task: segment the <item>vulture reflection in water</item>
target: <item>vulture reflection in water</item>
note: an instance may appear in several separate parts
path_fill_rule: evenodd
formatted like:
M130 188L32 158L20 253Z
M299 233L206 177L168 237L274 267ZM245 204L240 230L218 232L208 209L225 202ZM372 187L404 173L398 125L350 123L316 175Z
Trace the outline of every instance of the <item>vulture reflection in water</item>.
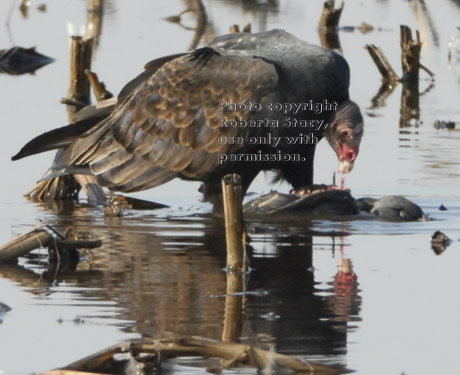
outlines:
M350 172L358 153L363 130L363 119L358 106L349 99L350 74L348 65L344 58L331 50L312 45L282 30L274 30L254 34L233 34L221 36L205 47L192 52L163 57L146 64L144 72L127 84L120 93L117 104L108 116L102 112L85 118L73 125L55 129L39 136L26 144L13 160L52 149L60 149L53 163L54 175L76 173L94 174L99 184L113 190L125 192L139 191L161 185L177 177L187 180L203 181L202 191L209 200L216 200L221 190L221 178L228 173L241 174L244 193L261 170L275 170L278 178L287 180L296 190L313 184L313 165L316 142L324 136L337 155L342 173Z

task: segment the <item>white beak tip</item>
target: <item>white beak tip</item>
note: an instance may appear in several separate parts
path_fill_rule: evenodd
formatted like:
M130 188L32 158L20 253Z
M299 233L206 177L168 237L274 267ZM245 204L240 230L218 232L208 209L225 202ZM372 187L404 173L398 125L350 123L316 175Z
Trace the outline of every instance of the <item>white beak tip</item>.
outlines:
M352 171L354 164L354 163L347 160L343 160L339 162L339 172L344 174L349 173Z

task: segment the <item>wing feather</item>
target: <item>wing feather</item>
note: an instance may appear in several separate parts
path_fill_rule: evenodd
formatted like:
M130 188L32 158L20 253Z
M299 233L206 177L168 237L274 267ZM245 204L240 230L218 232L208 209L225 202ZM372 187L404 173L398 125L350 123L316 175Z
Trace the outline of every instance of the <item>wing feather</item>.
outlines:
M74 142L66 152L70 162L75 164L88 163L101 181L115 189L129 191L138 190L180 174L188 178L204 178L218 166L218 154L234 152L243 145L220 141L218 137L247 137L248 128L238 127L221 127L221 120L250 119L255 113L248 110L233 111L219 106L221 101L234 103L259 102L274 95L277 88L278 77L275 67L265 60L248 56L224 56L218 53L202 52L210 54L204 58L197 58L199 51L178 57L163 64L148 80L144 80L108 118ZM157 179L153 174L162 172Z

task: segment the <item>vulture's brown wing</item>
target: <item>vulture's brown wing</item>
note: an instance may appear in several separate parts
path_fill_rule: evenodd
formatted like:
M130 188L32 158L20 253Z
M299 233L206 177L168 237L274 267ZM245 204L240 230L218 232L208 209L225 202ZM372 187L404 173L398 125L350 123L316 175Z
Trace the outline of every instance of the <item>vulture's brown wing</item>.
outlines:
M150 78L133 91L111 116L84 134L66 149L61 160L63 164L89 164L92 171L105 186L122 191L136 191L159 185L179 175L193 179L204 179L218 166L218 154L231 153L244 145L222 141L218 137L246 137L249 129L245 127L223 127L220 122L239 118L246 120L255 114L248 110L242 111L230 110L219 106L221 101L236 103L250 102L259 103L271 98L276 90L278 76L272 64L259 58L248 56L225 56L208 47L190 53L163 64Z

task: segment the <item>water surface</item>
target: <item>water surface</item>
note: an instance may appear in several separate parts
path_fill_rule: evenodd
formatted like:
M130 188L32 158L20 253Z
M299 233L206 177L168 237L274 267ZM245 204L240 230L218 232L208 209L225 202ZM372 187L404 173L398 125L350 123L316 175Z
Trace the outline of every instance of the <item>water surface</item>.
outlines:
M448 61L448 42L456 35L460 10L456 1L426 1L426 10L415 2L372 1L347 1L340 23L344 26L359 26L363 21L377 27L372 33L339 32L342 54L349 60L352 76L350 95L363 109L366 127L358 162L345 182L355 197L401 194L418 203L433 220L413 223L392 223L364 220L291 219L249 222L251 268L246 290L267 292L247 295L241 336L241 340L317 361L344 365L362 374L457 374L460 370L458 359L460 275L459 217L460 131L434 130L434 120L459 121L460 61ZM0 201L0 241L1 245L43 220L62 230L69 225L91 238L103 240L102 248L82 253L79 265L58 270L48 265L45 249L19 260L18 266L0 264L0 299L13 309L0 317L0 373L20 375L60 367L123 340L178 335L196 335L221 339L224 319L226 286L223 221L210 215L210 206L199 201L198 184L176 181L136 196L168 204L172 208L155 211L130 211L120 219L105 219L101 208L82 204L65 208L30 202L23 197L52 161L52 152L11 163L10 158L30 137L66 123L68 114L58 100L66 95L68 83L68 29L79 31L86 21L85 3L77 0L47 1L47 12L40 12L33 2L26 20L14 5L8 29L5 24L12 1L5 1L1 14L0 48L37 46L39 51L57 60L32 75L16 76L0 75L0 97L3 132L0 160L2 179ZM111 1L107 1L102 32L92 67L114 94L131 78L140 72L144 63L156 57L189 49L195 32L163 19L179 13L188 6L182 1ZM308 41L319 44L317 26L323 2L294 0L258 2L205 0L209 23L201 44L227 32L229 25L251 23L254 32L281 27ZM421 30L423 64L436 73L434 87L420 97L418 118L400 128L401 85L379 107L371 102L380 88L380 76L363 45L379 45L399 73L399 24ZM319 143L314 173L317 182L330 183L338 162L328 145ZM430 236L440 229L454 241L441 256L431 251ZM259 194L273 188L287 193L288 185L267 185L270 176L260 176L250 190ZM337 266L350 261L354 272L344 279ZM183 16L184 26L193 28L197 20L192 12ZM424 91L432 83L422 71L419 90ZM183 367L173 365L169 372L188 373ZM443 203L449 210L437 210Z

